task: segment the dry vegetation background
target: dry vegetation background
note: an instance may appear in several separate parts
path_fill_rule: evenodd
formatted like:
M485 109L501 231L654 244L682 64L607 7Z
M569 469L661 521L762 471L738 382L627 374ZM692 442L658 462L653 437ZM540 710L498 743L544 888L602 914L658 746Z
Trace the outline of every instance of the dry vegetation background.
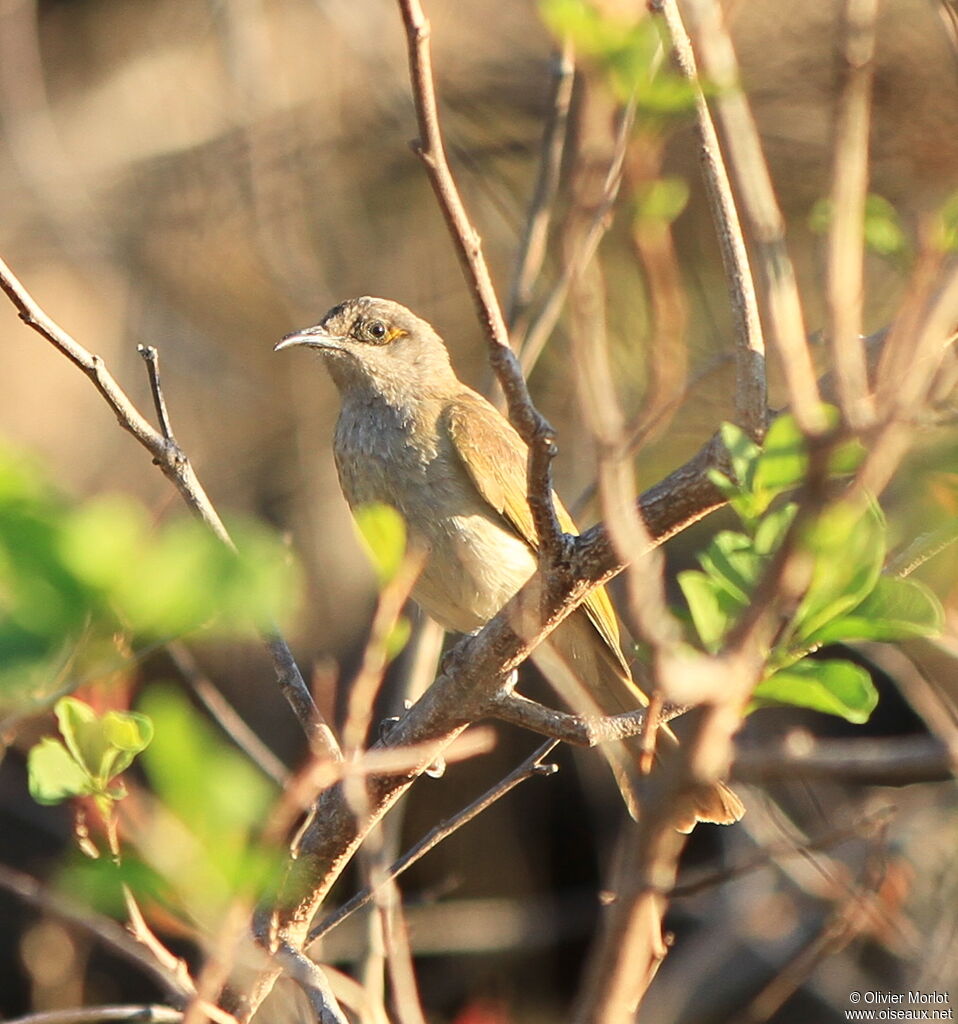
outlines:
M306 671L322 656L355 666L375 590L336 483L329 444L338 401L321 368L305 358L271 355L274 342L345 297L367 293L397 298L430 320L447 339L461 376L477 385L487 380L484 345L444 226L408 141L415 133L403 38L393 0L6 0L0 6L0 252L51 315L106 361L142 409L150 400L137 343L158 347L175 430L220 511L246 510L287 532L307 568L308 596L290 639ZM536 781L436 852L406 883L425 999L440 1020L497 1021L498 1004L516 1007L513 1021L552 1021L573 982L595 910L590 893L610 836L601 805L587 804L568 754L563 774L551 782ZM952 784L869 791L796 783L771 790L811 833L824 833L879 805L896 804L895 843L886 849L885 914L864 925L856 942L814 970L773 1020L798 1024L838 1020L850 989L958 988L958 804ZM500 288L504 290L531 187L549 87L551 42L531 1L431 0L437 84L451 159ZM821 929L874 847L859 839L815 860L791 860L678 903L669 922L681 938L652 989L645 1018L654 1022L728 1020ZM822 322L822 241L807 229L807 213L826 191L837 72L837 4L733 0L731 18L746 81L785 213L811 330ZM907 228L958 186L958 60L939 10L930 0L885 0L878 38L871 189L893 202ZM146 498L159 520L178 508L172 491L75 370L0 305L0 431L42 458L61 487L79 497L117 489ZM666 165L692 183L692 200L674 230L689 303L690 390L669 428L644 450L638 465L639 485L651 484L697 449L732 408L731 331L717 248L701 192L690 128L679 126L670 138ZM44 962L88 955L49 920L37 955L37 919L0 894L0 1012L65 1000L64 981ZM260 650L204 647L204 665L284 759L294 762L301 742ZM530 380L534 397L559 430L558 489L571 500L590 482L591 452L575 417L568 348L561 328ZM614 228L604 247L611 289L610 332L621 361L623 401L634 407L643 392L640 282L621 232ZM507 731L493 759L417 788L405 821L411 838L497 777L535 742ZM713 854L740 859L784 835L779 813L759 799L741 828L699 830L688 855L689 871ZM38 812L24 797L10 800L0 830L0 859L41 874L64 836L35 835ZM867 328L887 323L903 285L899 268L875 257L868 264ZM99 970L97 999L145 998L149 988L106 959ZM882 734L917 730L920 723L890 686L870 728ZM680 565L716 526L710 521L683 536L670 555ZM777 731L798 717L763 713L748 728ZM21 770L8 758L0 782L6 794L23 787ZM906 481L893 492L892 502L918 501ZM805 726L833 731L846 727L808 717ZM946 556L936 571L945 582L956 564ZM145 673L171 673L160 658Z

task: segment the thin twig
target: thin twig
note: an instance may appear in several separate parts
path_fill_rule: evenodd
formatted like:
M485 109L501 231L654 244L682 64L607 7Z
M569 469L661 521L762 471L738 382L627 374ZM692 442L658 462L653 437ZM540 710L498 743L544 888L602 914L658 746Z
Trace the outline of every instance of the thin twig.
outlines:
M247 757L281 788L289 781L289 772L283 763L247 724L236 710L226 699L221 692L202 671L186 645L177 640L167 645L167 651L177 669L189 685L193 692L221 728Z
M923 782L941 781L954 777L958 766L947 745L935 738L926 736L884 737L879 739L821 740L799 732L782 743L774 743L774 749L743 750L737 754L732 770L733 778L763 783L774 779L815 778L842 779L864 785L900 786Z
M350 686L346 719L342 732L344 754L347 762L358 756L366 742L377 696L388 663L389 643L410 593L425 563L426 551L411 547L405 554L400 569L381 591L360 668Z
M105 945L110 951L135 965L150 976L174 1001L186 1001L193 993L192 985L179 974L160 963L122 927L114 921L72 901L30 876L0 863L0 886L32 906L62 919Z
M0 258L0 287L8 296L24 322L48 341L89 378L116 416L121 427L127 431L151 454L154 462L175 487L187 505L225 546L235 550L229 534L184 453L151 425L134 405L109 371L101 357L88 351L48 316L12 272L4 261ZM323 721L284 639L276 632L263 637L271 656L279 685L314 745L326 750L331 758L340 756L338 745L328 725Z
M663 15L672 41L673 58L681 73L695 86L696 126L701 147L700 161L708 199L719 242L735 331L736 349L736 390L735 405L739 423L754 440L761 440L768 425L768 411L765 345L752 272L740 221L717 133L700 84L694 54L676 0L653 0L653 8Z
M647 709L639 708L634 711L607 717L596 717L565 713L538 703L516 693L503 693L491 703L488 713L497 719L576 746L590 748L600 745L619 741L627 737L641 734L647 717ZM660 718L660 723L680 713L682 709L675 709L673 714L666 710Z
M875 37L878 0L845 0L845 34L843 50L845 82L840 96L836 120L831 193L831 219L828 240L828 281L829 339L840 406L847 422L854 427L867 425L875 411L870 400L865 348L861 335L864 294L864 252L863 239L866 197L868 185L868 148Z
M422 160L453 239L489 343L489 358L507 400L510 419L529 447L528 498L542 554L553 562L565 552L565 538L555 512L551 482L551 462L556 452L553 429L533 404L519 363L509 344L508 331L482 251L479 237L467 215L446 157L439 124L429 45L430 27L419 0L398 0L406 35L411 82L420 135L413 147Z
M103 1024L103 1022L129 1022L129 1024L179 1024L184 1018L182 1012L165 1006L150 1004L129 1004L127 1005L109 1005L83 1008L55 1010L30 1014L15 1018L7 1019L6 1024Z
M146 364L154 406L164 439L172 445L176 445L160 379L158 350L153 346L138 345L137 349Z
M889 822L894 813L891 807L883 807L848 825L833 829L800 845L790 841L764 846L752 856L721 870L704 873L687 880L680 880L672 889L669 895L673 898L687 897L736 879L770 865L774 862L789 857L805 857L809 851L823 851L850 841L870 837Z
M724 155L738 203L745 214L763 287L760 298L765 308L767 330L781 357L792 412L805 434L817 434L825 428L813 365L804 327L801 304L794 271L785 242L785 227L763 155L758 132L742 87L737 60L718 0L688 0L685 6L689 31L698 59L699 69L715 90L712 105Z
M395 1013L399 1024L425 1024L417 988L399 890L388 870L388 848L382 819L366 824L373 812L365 779L362 775L344 778L344 795L356 818L358 828L367 834L358 854L377 909L378 936L381 940L385 965L390 979ZM406 553L400 569L381 591L361 666L351 688L347 718L343 731L345 763L349 764L361 754L366 741L376 696L381 685L387 662L389 641L424 562L425 552L411 547ZM381 984L381 973L376 964L370 964L369 977L377 994Z
M420 744L375 747L352 759L333 762L315 757L291 778L284 790L279 804L270 817L264 830L264 839L278 842L284 837L297 816L310 809L319 794L340 782L360 782L379 776L416 775L425 766L433 765L440 755L445 766L489 753L495 747L495 733L491 727L475 726L461 733L447 746L438 746L434 741Z
M542 764L555 748L559 740L551 740L542 745L511 772L481 796L451 817L440 823L389 867L388 874L390 878L396 879L444 840L474 819L520 784L530 778L551 775L558 769L554 764ZM308 941L312 943L323 937L344 920L370 902L374 895L370 887L360 891L336 911L311 930Z
M833 911L816 934L800 949L752 1000L735 1024L765 1024L801 985L827 956L833 955L873 925L877 913L881 915L882 903L880 892L887 870L887 824L873 840L862 871L862 879Z
M552 211L558 187L563 156L565 149L575 72L572 45L567 41L552 57L554 86L553 94L541 141L538 173L516 262L508 306L507 322L510 332L530 301L534 286L544 262Z
M529 375L534 367L561 316L573 281L593 259L601 241L611 224L611 213L621 187L624 163L635 116L635 103L629 103L620 116L611 158L605 177L602 192L596 204L581 244L576 247L571 258L566 260L559 278L548 295L537 315L526 325L520 325L516 340L523 372Z
M283 966L284 972L297 983L306 997L315 1016L317 1024L348 1024L347 1018L341 1009L328 981L319 965L312 961L303 953L285 944L281 944L275 954L277 961Z

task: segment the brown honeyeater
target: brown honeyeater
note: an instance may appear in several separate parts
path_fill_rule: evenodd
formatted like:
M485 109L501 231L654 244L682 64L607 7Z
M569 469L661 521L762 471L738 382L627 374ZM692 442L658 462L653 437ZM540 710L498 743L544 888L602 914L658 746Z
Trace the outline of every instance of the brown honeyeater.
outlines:
M489 402L458 379L442 339L428 323L394 301L362 296L333 307L317 325L287 336L276 347L308 346L320 354L341 396L341 409L335 429L334 455L343 492L352 509L374 501L389 504L404 517L410 541L426 551L424 566L412 592L417 603L446 629L467 634L480 629L522 587L537 569L537 536L527 498L527 446L512 426ZM608 715L632 711L649 702L635 682L621 647L616 616L606 591L596 587L536 650L532 658L553 682L567 669L587 692L597 711ZM731 824L745 811L737 796L721 782L690 795L688 807L676 808L676 828L688 831L696 820ZM568 533L578 532L571 517L557 497L554 502L561 526ZM659 747L675 746L674 733L662 727ZM625 742L637 763L639 745L635 738ZM556 688L568 696L568 681Z

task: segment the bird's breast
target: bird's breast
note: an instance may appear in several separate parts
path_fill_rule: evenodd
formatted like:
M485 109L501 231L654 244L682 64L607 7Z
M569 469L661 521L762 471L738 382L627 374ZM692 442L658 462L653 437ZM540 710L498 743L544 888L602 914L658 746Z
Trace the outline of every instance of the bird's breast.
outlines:
M501 515L480 497L451 445L435 427L374 409L348 410L344 407L335 434L335 458L343 492L352 509L371 502L384 502L396 508L404 518L410 539L427 550L426 562L412 595L418 603L445 628L458 632L474 632L490 619L536 570L535 555Z

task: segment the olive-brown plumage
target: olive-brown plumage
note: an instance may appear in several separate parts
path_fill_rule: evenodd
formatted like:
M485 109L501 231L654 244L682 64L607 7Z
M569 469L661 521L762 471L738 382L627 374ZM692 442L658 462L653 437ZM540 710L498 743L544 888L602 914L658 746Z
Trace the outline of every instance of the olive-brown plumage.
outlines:
M446 629L467 633L481 628L536 571L536 531L526 497L526 446L516 431L492 405L457 378L442 340L429 324L394 301L362 296L333 307L317 325L286 337L276 349L305 344L321 354L342 399L335 432L334 455L343 492L352 509L372 501L390 504L402 514L411 540L427 551L425 566L412 593L417 602ZM595 709L609 715L632 710L648 702L633 680L621 647L615 614L605 589L597 587L532 656L577 712L584 708L569 687L570 674L587 690ZM689 829L696 819L724 823L738 820L744 809L735 794L720 784L702 795L687 814L677 810L677 827ZM556 497L556 507L563 530L577 532L571 517ZM670 730L662 730L665 744L675 743Z

